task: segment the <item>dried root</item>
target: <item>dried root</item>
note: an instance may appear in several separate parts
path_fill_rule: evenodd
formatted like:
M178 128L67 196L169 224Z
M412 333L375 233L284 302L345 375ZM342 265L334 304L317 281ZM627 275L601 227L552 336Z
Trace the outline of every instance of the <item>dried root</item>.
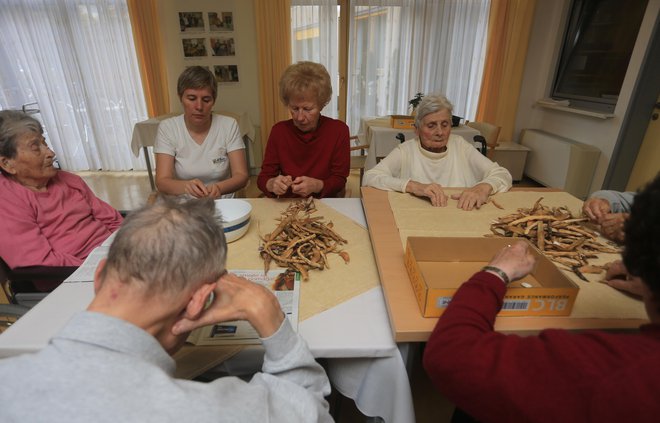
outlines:
M573 216L567 207L551 207L542 206L542 197L535 202L532 208L527 209L521 208L515 213L501 217L492 223L490 229L493 235L486 236L511 237L519 237L528 239L547 257L562 267L574 272L580 279L588 281L583 273L600 273L603 268L588 264L588 259L597 258L599 253L619 253L620 249L615 244L599 242L597 233L583 225L588 219Z
M301 273L303 280L309 280L309 270L315 269L322 270L330 267L326 256L331 253L338 254L347 265L350 260L349 254L340 247L348 242L334 231L332 222L324 223L321 216L311 217L311 214L317 211L313 198L306 200L301 200L291 203L287 209L283 212L278 225L273 232L261 237L260 255L264 260L264 271L267 272L272 261L278 265Z

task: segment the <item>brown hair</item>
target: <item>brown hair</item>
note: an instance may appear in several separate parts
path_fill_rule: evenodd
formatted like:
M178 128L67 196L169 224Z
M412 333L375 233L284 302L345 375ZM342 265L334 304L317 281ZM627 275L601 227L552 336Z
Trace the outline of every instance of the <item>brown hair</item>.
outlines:
M213 73L205 67L199 66L193 66L184 70L180 75L177 82L177 93L180 99L186 89L201 89L208 88L211 90L214 101L217 99L217 81Z

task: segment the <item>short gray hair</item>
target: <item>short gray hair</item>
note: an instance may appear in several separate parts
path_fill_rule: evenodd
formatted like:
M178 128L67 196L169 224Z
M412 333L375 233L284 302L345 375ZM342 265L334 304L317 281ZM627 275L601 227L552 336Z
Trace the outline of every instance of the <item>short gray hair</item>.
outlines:
M443 95L434 93L423 97L416 109L415 126L420 129L421 123L424 117L429 114L444 110L448 110L450 117L453 113L453 106L449 100Z
M17 153L17 138L28 132L32 132L41 135L43 134L43 128L40 122L31 116L21 111L13 110L4 110L0 112L0 156L11 159L15 157Z
M220 218L215 212L214 200L208 199L197 199L184 201L173 198L164 197L151 206L147 206L127 215L110 248L106 264L100 276L102 282L109 272L114 272L123 283L142 285L147 293L176 295L187 289L196 287L202 284L216 281L225 271L227 246Z

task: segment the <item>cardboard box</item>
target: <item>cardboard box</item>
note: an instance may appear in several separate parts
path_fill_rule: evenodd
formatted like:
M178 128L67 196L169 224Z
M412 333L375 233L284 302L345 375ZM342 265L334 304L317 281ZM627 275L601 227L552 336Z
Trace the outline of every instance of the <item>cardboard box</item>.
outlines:
M390 123L392 128L399 129L415 129L414 125L415 117L407 115L391 115Z
M421 312L424 317L438 317L443 313L458 287L489 262L500 249L514 241L509 238L480 238L408 237L405 255L405 265ZM567 277L548 259L532 246L531 251L537 258L537 265L533 272L521 280L512 282L507 290L500 316L565 316L570 314L579 290L578 286ZM533 286L529 288L520 285L524 282Z

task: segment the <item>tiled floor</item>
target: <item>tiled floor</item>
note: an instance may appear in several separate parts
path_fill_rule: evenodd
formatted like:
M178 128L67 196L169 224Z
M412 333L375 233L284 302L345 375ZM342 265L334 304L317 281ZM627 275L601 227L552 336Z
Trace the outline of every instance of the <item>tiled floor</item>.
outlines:
M99 197L119 210L130 210L143 205L151 193L151 189L147 172L77 172ZM454 406L436 390L426 375L421 365L421 357L422 351L421 347L414 357L410 378L416 417L416 421L420 423L428 422L441 423L450 421ZM365 422L365 418L357 409L353 401L343 398L340 403L339 423L352 423ZM356 171L349 178L347 191L351 197L359 197L359 176ZM252 177L245 196L253 199L259 195L259 191L256 186L256 178ZM514 185L519 186L539 186L534 181L524 180Z

